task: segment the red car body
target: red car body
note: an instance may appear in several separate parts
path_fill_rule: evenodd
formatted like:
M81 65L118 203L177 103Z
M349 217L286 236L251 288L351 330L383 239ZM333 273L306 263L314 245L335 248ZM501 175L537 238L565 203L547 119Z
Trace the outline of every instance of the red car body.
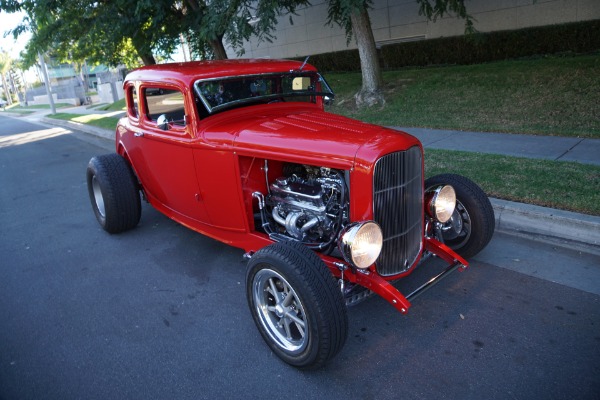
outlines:
M258 60L231 60L159 65L141 68L130 73L124 83L127 102L127 114L118 124L116 134L116 151L132 169L146 200L160 212L195 231L244 250L250 256L277 241L277 237L261 229L257 215L262 211L261 194L270 194L270 183L283 174L289 164L320 167L322 171L340 171L344 176L348 191L347 222L376 220L386 236L386 220L398 221L407 219L417 221L411 229L413 252L403 260L404 266L380 267L379 260L367 268L355 268L334 252L315 252L342 285L358 285L378 294L404 314L411 307L410 299L435 282L428 283L410 295L401 294L390 282L411 273L425 253L437 255L449 264L445 273L468 266L467 260L442 242L444 237L435 234L430 209L430 196L425 187L422 145L416 138L406 133L354 120L324 111L325 96L313 96L311 101L266 102L227 109L221 112L207 113L203 106L219 108L217 102L200 96L199 82L213 83L229 77L261 76L298 71L308 74L317 72L313 66L293 61ZM403 214L390 209L378 215L374 205L386 200L377 200L377 184L383 174L397 180L406 172L390 171L376 172L378 162L389 155L409 153L405 170L413 170L411 189L397 189L396 193L405 193L396 208L403 211L404 203L412 202L410 212ZM164 123L150 109L152 97L173 91L172 102L183 101L182 123ZM388 246L387 257L398 247L410 247L403 241ZM94 176L89 179L91 199L94 204ZM257 81L256 87L265 84Z

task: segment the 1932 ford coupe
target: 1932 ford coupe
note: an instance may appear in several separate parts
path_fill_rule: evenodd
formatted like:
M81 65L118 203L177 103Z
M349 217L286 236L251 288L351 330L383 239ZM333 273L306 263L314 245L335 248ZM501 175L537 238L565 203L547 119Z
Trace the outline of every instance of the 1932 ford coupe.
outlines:
M101 227L114 234L136 227L141 215L140 195L160 212L193 230L244 250L248 259L246 294L252 316L267 345L284 361L301 369L321 366L340 351L346 340L348 325L346 307L375 292L403 314L409 310L412 299L453 271L467 266L467 259L488 245L494 230L494 214L488 198L476 184L460 175L446 174L424 179L423 149L421 143L411 135L325 112L323 107L334 99L334 93L314 67L304 62L277 60L229 60L156 65L132 71L123 82L128 112L116 128L116 153L92 157L87 168L87 183L93 211ZM420 262L433 254L448 263L447 268L410 294L403 294L390 283L411 273Z

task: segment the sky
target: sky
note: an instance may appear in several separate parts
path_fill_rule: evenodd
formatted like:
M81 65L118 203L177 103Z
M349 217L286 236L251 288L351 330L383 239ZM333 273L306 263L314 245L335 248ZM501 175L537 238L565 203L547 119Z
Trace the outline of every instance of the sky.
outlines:
M5 37L6 32L14 28L22 21L24 14L22 13L16 13L8 14L0 10L0 48L5 51L9 52L12 58L18 58L20 53L24 48L28 40L29 34L22 34L16 43L11 33Z

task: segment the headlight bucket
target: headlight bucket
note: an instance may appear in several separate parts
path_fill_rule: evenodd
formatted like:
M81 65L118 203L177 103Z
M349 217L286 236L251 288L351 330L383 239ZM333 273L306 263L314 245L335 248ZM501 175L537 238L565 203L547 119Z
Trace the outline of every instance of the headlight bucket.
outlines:
M377 259L381 251L383 239L383 235L380 227L375 221L364 221L350 224L344 228L340 235L338 242L338 247L345 260L357 268L365 269L372 265Z
M426 194L427 211L430 216L440 222L443 223L447 222L452 217L456 204L456 194L454 188L450 185L443 185L429 190Z

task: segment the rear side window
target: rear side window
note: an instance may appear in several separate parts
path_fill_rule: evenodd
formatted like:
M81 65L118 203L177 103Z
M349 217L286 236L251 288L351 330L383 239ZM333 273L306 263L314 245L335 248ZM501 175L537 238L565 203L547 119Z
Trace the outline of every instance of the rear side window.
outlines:
M144 95L147 108L147 116L149 120L156 122L160 115L164 114L167 118L168 121L175 125L185 126L185 117L184 98L182 93L178 90L150 87L144 88Z
M139 112L137 92L135 87L129 87L127 90L127 98L128 110L129 116L135 119L139 118Z

